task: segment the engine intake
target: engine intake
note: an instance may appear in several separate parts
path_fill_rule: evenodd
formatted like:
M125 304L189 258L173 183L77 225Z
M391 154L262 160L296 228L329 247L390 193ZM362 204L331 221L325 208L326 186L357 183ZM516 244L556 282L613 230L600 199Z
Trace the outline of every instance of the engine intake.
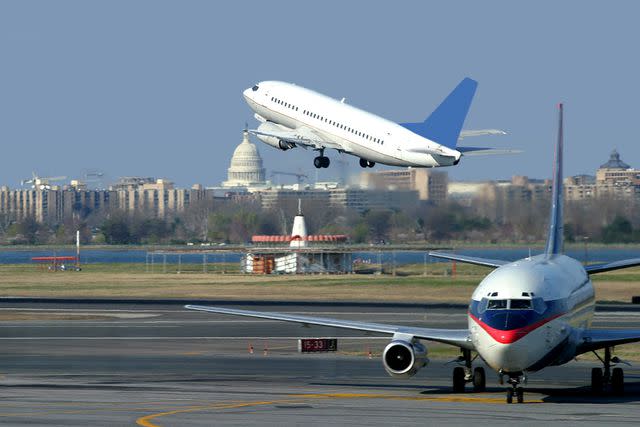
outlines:
M411 342L400 340L394 340L386 346L383 352L383 364L386 371L390 376L395 377L406 378L411 377L417 373L420 369L428 364L429 360L427 357L428 349L416 340Z

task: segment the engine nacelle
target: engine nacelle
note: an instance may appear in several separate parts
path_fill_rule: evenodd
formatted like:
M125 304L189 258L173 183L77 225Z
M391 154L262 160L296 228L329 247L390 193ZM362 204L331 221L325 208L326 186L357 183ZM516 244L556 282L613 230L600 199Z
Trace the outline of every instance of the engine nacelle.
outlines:
M256 135L258 139L267 144L275 148L285 151L291 148L295 148L295 144L289 142L283 141L278 138L269 136L260 135ZM280 132L288 129L271 122L265 122L260 125L257 129L258 131L267 133Z
M408 378L416 374L422 368L428 364L429 360L427 356L428 352L427 348L419 342L415 341L410 342L402 340L394 340L387 345L383 352L383 365L388 374L393 377Z

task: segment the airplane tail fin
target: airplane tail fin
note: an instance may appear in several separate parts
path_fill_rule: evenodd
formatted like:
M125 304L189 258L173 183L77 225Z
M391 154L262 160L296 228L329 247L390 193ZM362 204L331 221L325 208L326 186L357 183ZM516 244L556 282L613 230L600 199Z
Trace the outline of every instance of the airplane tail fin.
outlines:
M545 250L545 255L550 256L555 255L563 252L563 234L564 230L563 221L563 149L563 103L558 104L559 112L559 117L557 143L555 152L551 207L548 237Z
M469 78L464 78L458 85L424 122L416 123L401 123L402 126L417 134L437 143L455 150L466 116L478 85L477 81Z

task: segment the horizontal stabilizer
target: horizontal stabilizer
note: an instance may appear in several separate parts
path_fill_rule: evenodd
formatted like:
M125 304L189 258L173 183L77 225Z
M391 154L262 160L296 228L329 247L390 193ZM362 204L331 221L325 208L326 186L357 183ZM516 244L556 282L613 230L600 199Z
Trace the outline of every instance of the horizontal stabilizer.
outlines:
M610 271L625 268L636 266L640 265L640 258L636 258L634 259L629 259L616 261L607 263L588 265L584 267L588 274L592 274Z
M522 150L512 149L497 149L489 147L461 147L459 146L455 149L460 152L465 156L474 156L497 155L509 155L522 153Z
M459 139L460 140L467 137L471 137L489 135L506 135L507 132L497 129L483 129L481 130L463 130L460 132Z
M490 267L496 268L509 263L509 261L482 258L462 255L449 253L439 252L429 252L429 256L465 263Z

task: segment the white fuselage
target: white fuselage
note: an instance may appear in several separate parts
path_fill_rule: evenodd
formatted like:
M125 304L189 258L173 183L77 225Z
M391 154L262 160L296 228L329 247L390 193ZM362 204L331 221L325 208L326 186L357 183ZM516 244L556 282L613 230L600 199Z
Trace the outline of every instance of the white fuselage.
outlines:
M243 96L260 121L274 123L289 129L308 128L328 143L326 148L341 147L340 150L369 161L396 166L428 167L451 166L460 159L461 153L434 142L412 132L398 124L308 89L284 82L267 81L258 83L259 89L255 91L250 88L244 91ZM433 154L435 150L443 155Z
M548 259L544 254L514 262L497 268L480 283L473 294L468 317L469 328L474 346L480 355L491 368L505 374L539 370L546 366L565 363L575 357L581 329L590 327L594 309L594 290L588 275L583 267L577 260L559 254Z

